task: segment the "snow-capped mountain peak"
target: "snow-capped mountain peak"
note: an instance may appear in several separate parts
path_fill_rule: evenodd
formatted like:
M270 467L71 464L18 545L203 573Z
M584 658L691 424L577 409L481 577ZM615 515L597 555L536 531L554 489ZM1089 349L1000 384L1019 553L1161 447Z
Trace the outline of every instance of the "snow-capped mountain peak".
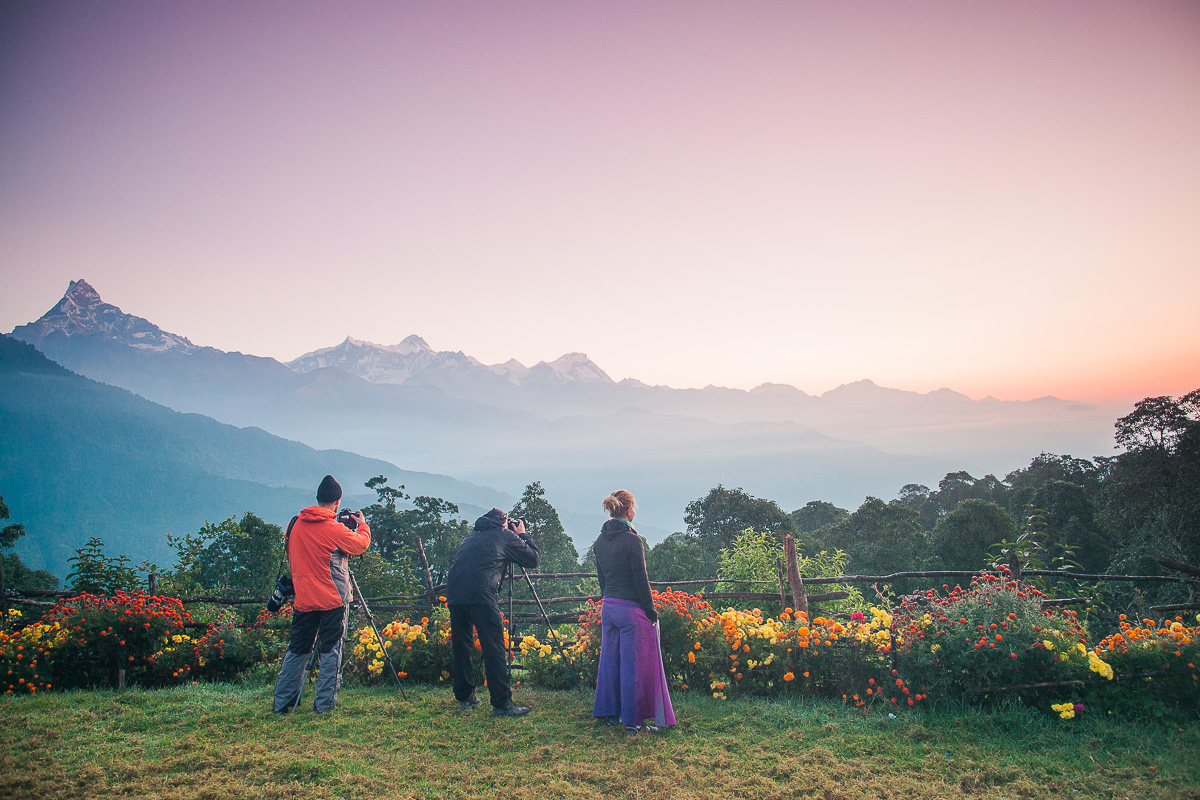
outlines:
M554 384L579 383L613 383L612 379L583 353L574 352L566 354L552 362L543 361L531 368L523 383Z
M164 331L146 319L123 313L120 308L104 302L97 291L84 280L70 281L67 291L59 302L36 322L16 327L12 332L13 337L36 345L51 335L58 334L68 337L76 335L95 336L111 339L136 349L158 351L193 352L199 349L185 337Z

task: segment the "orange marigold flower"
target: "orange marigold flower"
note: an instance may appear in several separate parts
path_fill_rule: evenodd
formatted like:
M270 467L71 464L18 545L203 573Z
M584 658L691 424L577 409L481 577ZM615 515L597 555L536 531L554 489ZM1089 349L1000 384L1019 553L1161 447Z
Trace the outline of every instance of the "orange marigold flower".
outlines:
M789 682L794 679L794 675L791 671L784 674L783 679L785 682Z

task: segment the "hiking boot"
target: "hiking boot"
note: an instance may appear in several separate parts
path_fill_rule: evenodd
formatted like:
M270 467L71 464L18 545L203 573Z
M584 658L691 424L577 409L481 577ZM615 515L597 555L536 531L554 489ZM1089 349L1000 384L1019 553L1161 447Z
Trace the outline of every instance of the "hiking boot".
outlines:
M517 717L526 715L530 712L530 708L518 706L510 700L506 707L493 707L492 711L492 715L496 717Z
M473 695L467 699L458 702L458 709L462 711L471 710L480 706L482 702Z

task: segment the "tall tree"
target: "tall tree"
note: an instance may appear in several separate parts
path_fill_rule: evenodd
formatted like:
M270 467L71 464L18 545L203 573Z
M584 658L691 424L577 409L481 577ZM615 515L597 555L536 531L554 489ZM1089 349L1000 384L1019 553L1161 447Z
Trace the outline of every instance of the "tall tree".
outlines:
M838 522L849 516L849 512L827 501L814 500L808 502L805 506L790 513L790 515L799 532L803 533L814 534L821 529Z
M1116 439L1126 450L1106 464L1108 472L1103 482L1102 521L1118 542L1114 568L1139 571L1156 568L1152 557L1159 555L1200 564L1200 475L1200 390L1196 390L1176 400L1169 397L1146 398L1135 405L1134 411L1116 421ZM1170 593L1161 593L1160 597L1165 600Z
M573 572L579 570L579 554L571 538L567 535L556 510L545 498L545 492L540 482L535 481L526 486L522 496L509 513L510 518L520 518L525 520L526 530L534 539L539 551L539 570L543 572Z
M695 538L707 557L717 559L722 549L730 547L737 536L747 529L768 533L780 543L788 533L796 537L800 533L793 518L781 509L775 501L753 497L739 487L730 490L719 484L705 496L687 504L684 516L687 532Z
M987 500L969 499L959 504L936 523L931 538L932 551L945 569L966 569L981 570L987 566L989 548L996 543L1017 538L1018 525L1016 519L998 504Z
M674 532L649 550L646 556L647 570L651 581L671 581L690 580L716 577L717 563L708 558L695 537L681 532Z
M849 557L849 568L856 572L879 573L917 569L923 567L928 554L928 541L918 522L918 513L908 505L899 501L886 502L869 496L860 507L846 518L822 531L822 544L845 551Z

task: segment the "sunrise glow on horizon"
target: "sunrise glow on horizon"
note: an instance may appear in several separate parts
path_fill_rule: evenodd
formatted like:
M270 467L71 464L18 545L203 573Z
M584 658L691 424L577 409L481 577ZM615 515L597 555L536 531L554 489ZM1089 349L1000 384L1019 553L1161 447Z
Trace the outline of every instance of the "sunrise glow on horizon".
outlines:
M816 395L857 379L920 393L946 387L975 398L1030 399L1046 395L1111 404L1200 389L1200 5L1186 2L1074 2L1057 3L547 3L476 5L395 3L9 4L0 29L0 333L36 319L57 302L72 279L86 278L108 302L200 344L287 361L347 337L391 345L414 333L438 350L460 350L486 363L548 361L582 351L611 376L683 388L787 383Z

